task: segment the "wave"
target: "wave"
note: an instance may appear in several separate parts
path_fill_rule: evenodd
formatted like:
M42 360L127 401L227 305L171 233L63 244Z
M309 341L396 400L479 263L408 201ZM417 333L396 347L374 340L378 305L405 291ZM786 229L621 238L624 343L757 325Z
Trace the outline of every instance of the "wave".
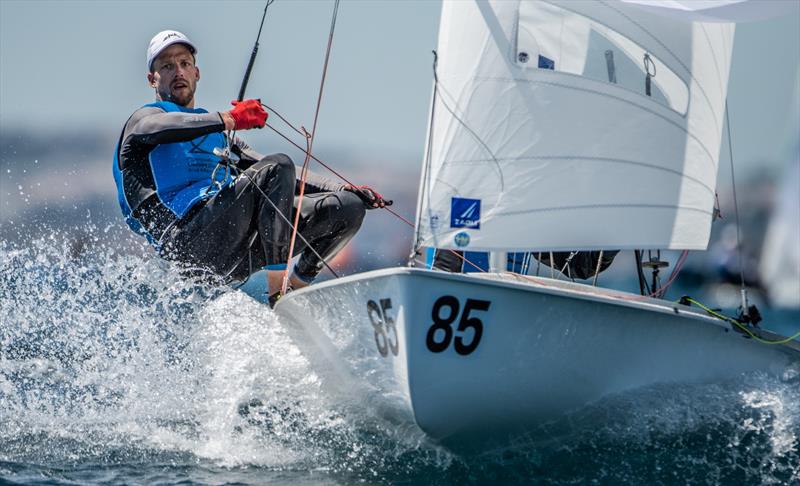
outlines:
M800 370L787 370L783 376L753 373L725 383L694 385L662 385L609 398L531 431L521 431L505 448L468 456L430 442L413 426L383 421L368 410L344 409L326 392L315 370L292 341L284 326L269 309L241 292L181 278L180 272L138 243L109 243L102 237L105 231L87 224L81 251L76 251L72 232L54 230L25 244L0 242L0 479L57 470L65 480L92 482L99 470L120 481L157 479L165 466L174 474L208 474L244 483L266 474L348 482L479 483L490 481L559 483L608 482L790 483L800 481Z

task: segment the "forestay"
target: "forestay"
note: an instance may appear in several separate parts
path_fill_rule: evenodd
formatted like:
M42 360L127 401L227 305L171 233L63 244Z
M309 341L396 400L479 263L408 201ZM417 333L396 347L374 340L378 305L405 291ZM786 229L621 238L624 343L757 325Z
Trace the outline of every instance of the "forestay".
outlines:
M417 223L419 246L481 250L554 250L650 248L705 249L710 231L734 27L726 23L700 23L659 15L631 3L572 0L547 2L527 1L444 1L438 42L438 89L435 98L429 146L430 156L423 169Z

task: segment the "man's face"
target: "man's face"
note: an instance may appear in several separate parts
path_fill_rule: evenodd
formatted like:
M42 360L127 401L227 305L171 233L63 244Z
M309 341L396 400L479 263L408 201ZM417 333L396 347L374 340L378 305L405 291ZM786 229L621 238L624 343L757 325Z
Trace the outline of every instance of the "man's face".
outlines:
M173 44L164 50L154 61L152 66L153 70L147 76L150 86L156 89L157 99L164 101L171 101L183 107L194 108L194 98L197 82L200 77L199 69L195 65L194 58L188 47L182 44Z

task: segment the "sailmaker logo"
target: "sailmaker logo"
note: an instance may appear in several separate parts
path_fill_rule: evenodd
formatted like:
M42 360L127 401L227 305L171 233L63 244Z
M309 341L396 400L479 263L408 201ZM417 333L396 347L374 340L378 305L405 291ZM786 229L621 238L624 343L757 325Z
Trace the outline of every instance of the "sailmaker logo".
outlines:
M480 229L480 206L481 201L478 199L472 199L453 197L451 200L451 211L450 228L463 228Z
M470 237L468 233L464 231L461 231L454 236L454 242L457 247L462 248L468 246L470 241Z

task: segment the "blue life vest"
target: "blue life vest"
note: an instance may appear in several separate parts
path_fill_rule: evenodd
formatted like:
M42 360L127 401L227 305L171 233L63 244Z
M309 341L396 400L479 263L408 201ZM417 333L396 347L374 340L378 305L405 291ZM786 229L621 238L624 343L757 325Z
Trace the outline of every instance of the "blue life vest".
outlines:
M225 146L225 138L221 132L208 134L189 141L158 145L149 153L149 162L155 185L155 191L162 204L170 210L178 218L182 218L197 202L211 197L219 191L218 187L224 187L234 179L223 170L219 170L215 179L221 186L212 183L211 176L221 159L213 154L214 148ZM119 164L120 141L115 152L114 163L114 176L118 192L119 202L127 223L134 231L146 234L141 225L132 215L125 196ZM167 112L208 113L206 109L198 108L192 109L183 107L171 102L162 101L145 105L145 107L158 107Z

